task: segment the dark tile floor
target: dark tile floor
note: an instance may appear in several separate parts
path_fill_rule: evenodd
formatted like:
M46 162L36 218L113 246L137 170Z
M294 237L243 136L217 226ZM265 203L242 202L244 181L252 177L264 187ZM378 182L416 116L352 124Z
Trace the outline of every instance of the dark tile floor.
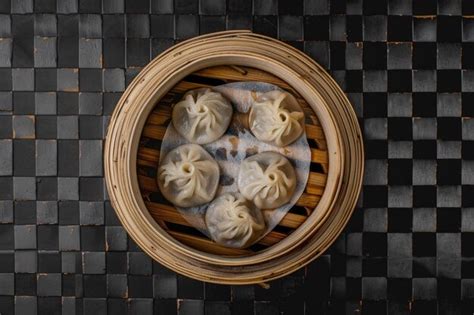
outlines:
M474 309L474 119L474 2L469 0L333 0L141 0L0 0L0 314L126 314L281 314L354 314L472 314ZM366 146L366 172L362 197L350 224L328 252L303 270L272 283L269 291L256 286L234 287L206 284L179 276L151 261L127 236L114 214L104 188L102 161L103 137L114 106L130 80L155 56L178 41L203 33L236 28L245 28L281 39L306 52L331 72L351 100L360 119Z

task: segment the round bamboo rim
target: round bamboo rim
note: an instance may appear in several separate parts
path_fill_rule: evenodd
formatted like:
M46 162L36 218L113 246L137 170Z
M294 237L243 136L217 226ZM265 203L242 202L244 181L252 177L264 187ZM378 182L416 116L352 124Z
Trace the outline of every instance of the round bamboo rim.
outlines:
M335 239L347 222L355 206L360 190L363 171L363 150L361 134L354 111L344 94L328 74L307 56L288 45L270 38L245 31L229 31L202 36L181 43L169 49L146 66L129 86L118 103L110 123L105 145L105 175L110 198L119 218L127 231L140 247L158 262L178 272L193 278L210 282L234 284L258 283L277 278L296 270L321 254ZM166 233L151 217L140 195L136 170L136 162L139 138L146 119L156 102L175 84L188 74L203 68L226 64L248 66L263 70L283 79L307 101L319 117L327 140L329 156L329 169L326 188L318 205L323 211L316 211L291 235L268 249L250 256L236 257L226 257L198 251L182 244Z

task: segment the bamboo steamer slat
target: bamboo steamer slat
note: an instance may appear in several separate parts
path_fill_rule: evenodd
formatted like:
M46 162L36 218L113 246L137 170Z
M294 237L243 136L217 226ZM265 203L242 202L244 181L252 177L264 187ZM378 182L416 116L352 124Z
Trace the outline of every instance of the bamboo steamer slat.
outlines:
M171 269L193 278L209 282L233 284L259 283L280 277L292 272L311 261L330 246L347 222L356 203L360 189L363 171L363 151L361 135L356 116L343 92L326 72L308 57L290 46L270 38L244 31L229 31L199 37L185 41L169 49L146 66L129 86L118 103L110 122L105 147L105 170L107 186L112 203L124 227L139 246L153 258ZM280 223L299 227L286 237L275 230L268 235L265 243L271 246L254 254L244 250L236 257L226 255L211 242L203 247L203 241L186 234L165 231L166 222L155 221L141 195L140 183L144 180L151 189L155 189L146 176L138 174L137 167L153 167L151 163L159 154L140 147L140 136L148 131L152 137L159 137L164 129L144 130L147 118L159 100L179 82L189 74L197 72L202 76L209 75L207 68L228 65L254 68L258 70L248 72L252 77L268 71L303 99L319 120L308 134L322 138L317 141L319 148L313 150L312 159L324 161L326 155L328 163L323 163L327 177L324 189L320 189L321 178L314 176L311 181L314 187L300 198L301 205L309 210L310 215L300 224L298 218L290 215ZM160 115L158 110L156 125L162 124L166 115ZM318 203L315 210L311 212L311 204ZM314 195L315 191L321 192L320 196Z

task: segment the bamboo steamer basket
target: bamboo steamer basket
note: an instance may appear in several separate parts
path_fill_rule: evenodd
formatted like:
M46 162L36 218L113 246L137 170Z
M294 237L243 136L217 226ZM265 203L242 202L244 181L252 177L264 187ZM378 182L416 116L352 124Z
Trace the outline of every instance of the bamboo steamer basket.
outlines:
M142 249L154 259L177 272L202 281L230 284L242 284L259 283L281 277L294 271L312 261L331 245L345 226L355 206L361 187L364 160L362 139L356 116L349 102L339 87L323 69L307 56L292 47L274 39L246 31L228 31L197 37L174 46L163 53L142 70L129 86L118 103L109 124L105 146L105 172L107 187L113 207L128 233ZM147 147L147 138L158 142L163 135L169 118L173 95L178 95L188 89L207 84L186 80L190 75L211 79L222 78L225 82L254 80L273 83L295 94L314 123L307 130L307 136L317 144L312 150L312 160L321 166L323 177L311 175L305 193L298 203L307 210L307 215L296 215L290 212L279 224L289 229L286 233L272 232L262 240L258 250L238 250L228 249L191 233L174 231L170 226L187 225L172 206L150 201L150 193L158 192L153 177L146 177L146 168L156 169L160 149Z

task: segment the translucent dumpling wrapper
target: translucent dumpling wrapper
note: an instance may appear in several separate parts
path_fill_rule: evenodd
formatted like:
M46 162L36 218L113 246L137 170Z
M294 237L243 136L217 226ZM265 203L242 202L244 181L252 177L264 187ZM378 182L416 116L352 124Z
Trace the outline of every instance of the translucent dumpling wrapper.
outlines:
M180 207L189 207L198 206L207 203L213 199L216 193L218 185L220 173L219 166L212 156L201 147L195 144L186 144L178 147L170 151L161 162L158 171L158 183L163 196L172 203Z
M304 114L295 97L285 91L274 90L263 94L258 97L251 108L249 116L249 121L250 129L257 139L273 144L280 147L286 146L292 143L300 137L304 130Z
M295 190L296 184L296 174L294 169L289 160L279 153L273 152L264 152L252 156L244 160L241 165L238 180L238 186L240 191L243 196L254 203L259 209L270 209L279 207L289 202Z
M212 239L216 242L227 247L240 248L248 247L252 244L262 235L266 228L264 219L261 210L255 208L250 202L240 195L228 193L215 199L208 207L206 213L205 218L208 231Z
M230 103L221 93L207 89L188 91L181 100L173 106L172 119L173 125L178 132L191 143L204 144L212 142L218 139L224 134L228 127L232 118L233 109Z

